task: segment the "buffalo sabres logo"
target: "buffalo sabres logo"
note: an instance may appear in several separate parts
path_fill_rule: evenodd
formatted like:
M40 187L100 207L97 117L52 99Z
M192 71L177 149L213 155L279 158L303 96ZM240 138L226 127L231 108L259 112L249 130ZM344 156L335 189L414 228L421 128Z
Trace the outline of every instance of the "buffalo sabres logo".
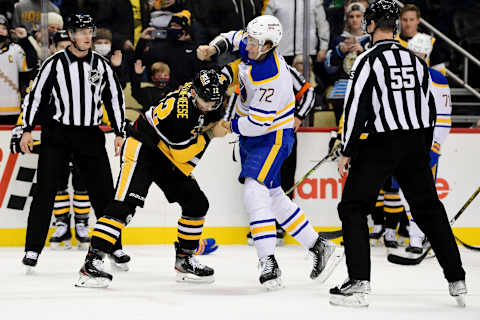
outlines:
M93 69L88 72L88 80L90 84L95 85L95 86L99 84L101 79L101 73L97 70Z

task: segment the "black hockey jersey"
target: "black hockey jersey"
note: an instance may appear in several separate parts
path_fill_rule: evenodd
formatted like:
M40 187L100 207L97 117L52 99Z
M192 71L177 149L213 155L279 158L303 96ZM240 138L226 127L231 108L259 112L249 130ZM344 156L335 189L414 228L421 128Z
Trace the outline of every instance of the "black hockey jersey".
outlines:
M150 107L145 113L145 121L149 123L150 131L152 127L157 135L156 145L168 159L186 175L190 175L193 170L198 163L210 141L207 131L210 125L222 118L223 114L223 107L207 113L203 113L195 106L191 92L193 83L189 82L184 84L182 89L170 93L155 106Z

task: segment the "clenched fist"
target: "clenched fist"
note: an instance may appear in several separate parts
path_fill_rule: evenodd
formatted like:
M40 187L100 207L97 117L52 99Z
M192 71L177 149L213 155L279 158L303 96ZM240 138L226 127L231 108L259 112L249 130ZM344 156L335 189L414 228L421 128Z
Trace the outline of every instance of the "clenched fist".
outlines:
M211 59L209 58L217 53L217 52L215 47L206 45L202 45L197 48L197 58L202 61L209 60Z

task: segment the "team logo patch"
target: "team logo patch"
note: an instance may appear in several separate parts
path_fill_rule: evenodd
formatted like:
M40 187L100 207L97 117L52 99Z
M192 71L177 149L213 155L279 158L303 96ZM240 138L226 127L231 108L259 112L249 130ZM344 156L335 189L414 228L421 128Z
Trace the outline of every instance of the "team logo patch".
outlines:
M101 73L97 70L90 70L88 73L88 80L90 84L94 85L98 85L100 82L101 77Z

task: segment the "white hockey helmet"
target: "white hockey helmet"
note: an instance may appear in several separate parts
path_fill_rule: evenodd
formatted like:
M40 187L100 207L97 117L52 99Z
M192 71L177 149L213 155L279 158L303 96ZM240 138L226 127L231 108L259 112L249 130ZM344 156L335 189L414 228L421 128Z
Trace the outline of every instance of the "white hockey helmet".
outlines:
M408 41L408 49L412 51L417 53L424 54L428 57L429 57L431 53L433 48L433 44L432 37L426 34L422 33L418 33Z
M252 37L258 41L260 47L264 45L268 40L272 42L274 48L278 46L282 37L283 32L281 23L276 17L269 15L262 15L250 21L247 26L247 35Z

